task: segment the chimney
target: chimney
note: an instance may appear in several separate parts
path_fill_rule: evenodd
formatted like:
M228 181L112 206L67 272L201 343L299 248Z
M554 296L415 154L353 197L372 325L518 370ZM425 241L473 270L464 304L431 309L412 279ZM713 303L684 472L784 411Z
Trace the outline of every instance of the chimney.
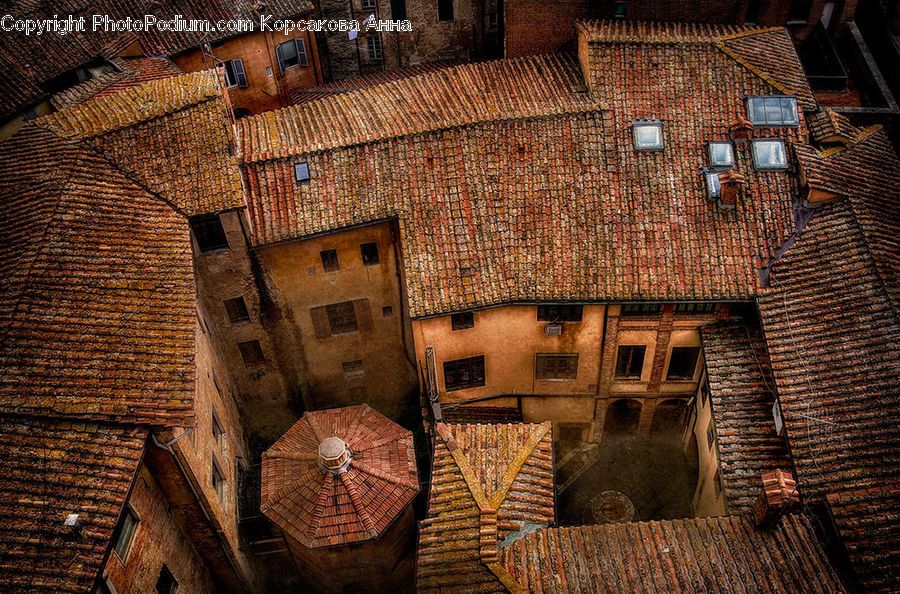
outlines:
M757 499L752 506L752 510L755 521L759 528L769 528L776 524L785 513L796 510L800 507L800 498L797 484L792 473L778 469L762 473L762 479L763 487Z
M751 139L754 125L741 115L739 115L737 119L730 125L730 132L732 140L739 143L747 141Z
M739 192L745 181L744 176L732 170L727 171L719 174L720 192L718 202L719 208L731 210L735 208Z
M328 437L320 442L318 449L318 457L319 465L325 470L333 474L337 474L345 472L350 463L351 454L347 444L341 439L337 437Z

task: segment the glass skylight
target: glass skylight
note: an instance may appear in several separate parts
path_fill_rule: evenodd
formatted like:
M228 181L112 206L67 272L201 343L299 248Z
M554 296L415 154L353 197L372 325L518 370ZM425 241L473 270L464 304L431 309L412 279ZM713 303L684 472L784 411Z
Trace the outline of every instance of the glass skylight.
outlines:
M711 167L734 167L734 156L732 144L729 142L709 142L709 158Z
M787 169L788 165L786 151L784 141L780 139L756 139L752 141L752 149L754 162L754 166L758 169L767 170L778 170Z
M662 121L658 120L635 120L633 123L633 139L635 150L659 150L663 148L663 142Z
M298 185L305 185L310 183L310 179L308 163L297 163L294 165L295 173L295 178Z
M796 98L792 97L772 96L764 96L762 97L748 97L747 104L748 119L756 126L778 127L785 126L799 126L799 118Z
M708 171L704 173L704 175L709 197L716 198L720 196L721 190L721 186L718 175L718 172Z

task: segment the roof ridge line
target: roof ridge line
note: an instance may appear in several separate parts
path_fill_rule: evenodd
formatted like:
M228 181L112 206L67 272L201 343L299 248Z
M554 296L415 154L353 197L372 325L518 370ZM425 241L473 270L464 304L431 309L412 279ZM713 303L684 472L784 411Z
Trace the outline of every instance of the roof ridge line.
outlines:
M727 47L723 41L719 40L715 40L710 44L744 67L759 78L785 95L796 96L794 93L767 75L733 50Z
M347 491L352 504L359 518L361 523L369 533L370 538L376 537L376 528L370 514L363 504L355 484L349 478L349 472L343 472L338 475Z
M494 509L498 509L505 499L508 492L525 462L531 455L550 429L546 424L542 423L529 437L527 441L522 445L514 458L512 463L508 466L498 487L495 491L493 496L489 502Z
M727 40L740 38L779 30L784 28L777 26L772 26L770 27L758 28L717 37L720 40Z
M352 467L364 473L387 482L411 488L412 489L418 489L418 486L411 484L407 477L394 476L377 469L362 461L354 460L352 463Z

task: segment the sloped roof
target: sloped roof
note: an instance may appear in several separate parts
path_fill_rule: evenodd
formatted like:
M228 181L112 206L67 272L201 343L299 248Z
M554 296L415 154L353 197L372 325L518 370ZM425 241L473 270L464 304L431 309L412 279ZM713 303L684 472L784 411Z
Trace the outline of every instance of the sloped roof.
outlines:
M498 550L507 539L513 540L528 530L553 524L555 520L551 428L549 422L541 424L438 424L427 518L420 525L416 588L418 592L502 592L513 585L506 572L497 562Z
M749 513L761 489L761 472L779 469L793 472L793 465L785 440L776 434L771 410L775 400L774 385L763 341L758 330L735 324L700 327L717 440L720 471L728 511L732 513Z
M0 321L0 413L59 415L165 426L186 426L191 422L194 384L194 286L189 233L186 220L162 201L148 194L98 155L30 125L0 147L0 188L4 207L0 217L0 268L3 272Z
M811 138L818 143L832 143L851 144L857 141L860 131L854 127L847 117L834 111L833 109L827 107L807 120Z
M209 71L156 80L109 95L103 94L71 108L35 120L35 124L63 138L79 141L105 157L137 184L166 200L186 216L216 212L244 206L244 202L235 153L235 141L230 121L230 111L217 73Z
M582 592L649 592L813 592L827 594L845 591L817 539L813 527L804 516L788 515L779 526L765 531L756 530L748 518L734 516L542 529L527 535L501 551L499 562L520 587L514 591L553 593Z
M710 43L698 44L608 44L592 46L593 98L582 91L575 59L562 56L501 61L451 68L241 120L239 124L244 176L255 245L261 246L390 218L399 219L410 313L416 317L518 301L696 299L749 299L755 294L759 267L793 230L790 175L783 172L763 172L752 169L749 144L737 145L738 170L747 178L746 192L734 212L724 212L708 201L699 173L707 164L707 141L729 139L729 127L745 110L744 95L771 93L771 85ZM661 152L635 152L631 141L633 118L662 118L667 147ZM294 160L308 162L312 183L298 187L293 176ZM806 134L803 129L760 130L760 134L796 139ZM463 88L476 95L467 98L456 90ZM535 90L552 83L553 93Z
M381 535L412 501L419 489L418 478L412 434L367 405L308 412L262 455L262 512L305 547L314 548L349 544L374 539ZM318 447L328 437L340 437L350 450L351 460L345 472L334 475L318 465Z
M81 84L56 94L50 99L53 106L61 110L80 104L94 97L113 94L128 88L140 85L155 80L184 74L173 62L163 58L121 57L111 60L120 70L97 76Z
M800 482L807 495L828 500L858 577L866 589L900 589L900 491L900 320L896 299L900 194L895 183L898 163L881 131L827 157L810 153L804 158L824 159L833 165L831 183L840 184L846 195L819 208L794 246L772 268L771 286L758 297L776 385Z
M7 592L64 592L81 593L90 591L98 574L134 475L138 468L147 430L75 421L46 420L0 417L0 590ZM83 532L79 536L63 525L69 513L76 513Z

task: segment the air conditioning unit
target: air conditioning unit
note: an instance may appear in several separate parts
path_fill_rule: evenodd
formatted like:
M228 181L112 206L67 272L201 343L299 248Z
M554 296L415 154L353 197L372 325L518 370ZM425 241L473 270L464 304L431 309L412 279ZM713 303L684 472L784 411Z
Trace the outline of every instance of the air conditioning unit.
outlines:
M545 325L545 332L546 336L561 336L563 327L561 323L552 322Z
M777 436L784 436L784 427L782 413L780 406L780 402L776 400L772 408L772 413L774 421Z

